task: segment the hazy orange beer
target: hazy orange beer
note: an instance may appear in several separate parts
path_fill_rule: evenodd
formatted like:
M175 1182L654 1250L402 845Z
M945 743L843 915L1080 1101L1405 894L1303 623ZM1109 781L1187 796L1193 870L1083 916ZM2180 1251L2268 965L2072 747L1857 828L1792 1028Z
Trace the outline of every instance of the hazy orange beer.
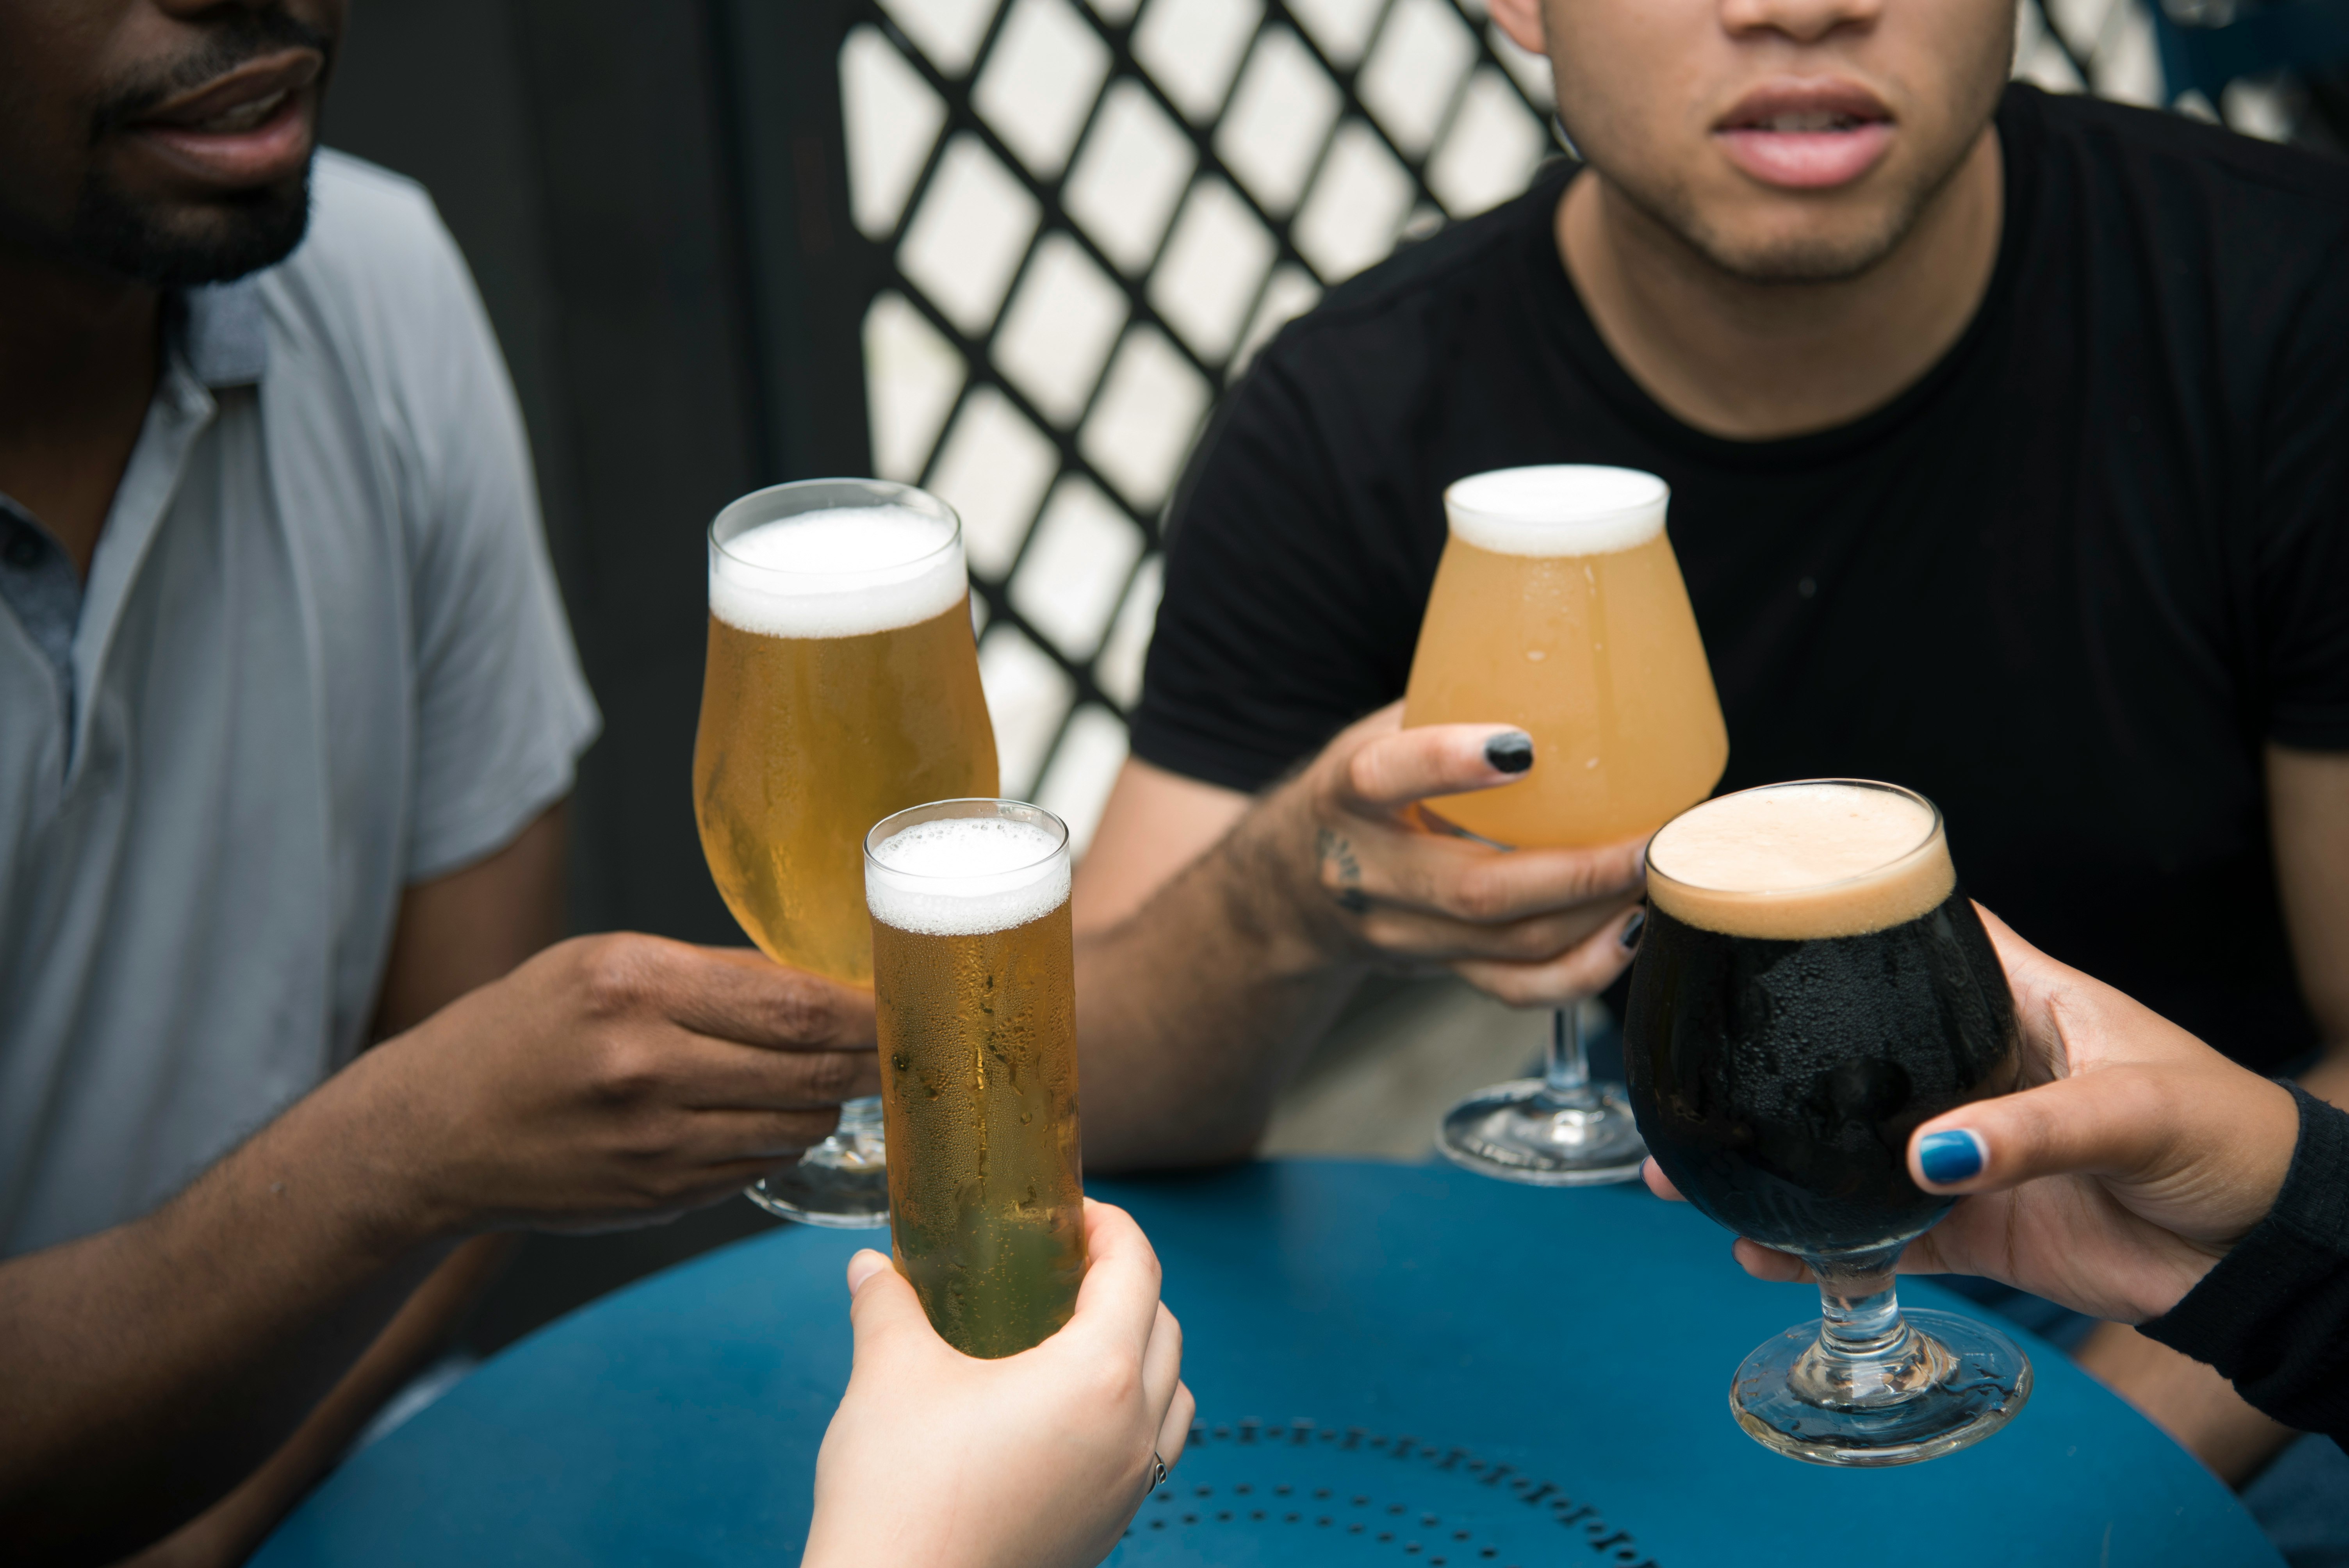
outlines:
M1445 492L1449 538L1435 577L1407 687L1404 723L1495 722L1516 724L1534 738L1536 766L1522 781L1434 801L1436 814L1485 838L1513 846L1575 846L1609 842L1652 830L1709 793L1726 766L1727 734L1685 586L1663 528L1668 489L1654 476L1616 468L1563 467L1503 470L1460 480Z

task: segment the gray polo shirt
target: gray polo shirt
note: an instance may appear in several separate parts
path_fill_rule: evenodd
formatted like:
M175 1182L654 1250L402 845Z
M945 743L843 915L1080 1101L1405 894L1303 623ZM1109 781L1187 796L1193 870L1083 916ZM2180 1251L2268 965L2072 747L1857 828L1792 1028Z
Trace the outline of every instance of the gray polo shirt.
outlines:
M237 1140L350 1059L365 1040L402 890L489 855L570 789L574 764L597 727L551 578L519 414L493 338L460 254L418 186L356 160L325 153L316 163L310 235L281 266L173 301L163 374L83 584L47 534L0 497L0 1254L16 1254L109 1227L149 1211Z

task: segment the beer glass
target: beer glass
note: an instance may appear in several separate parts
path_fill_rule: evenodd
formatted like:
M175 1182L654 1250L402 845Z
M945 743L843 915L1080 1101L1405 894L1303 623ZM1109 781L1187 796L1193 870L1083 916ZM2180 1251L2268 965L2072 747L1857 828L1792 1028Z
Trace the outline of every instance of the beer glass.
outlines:
M2032 1391L2030 1361L2008 1337L1968 1316L1899 1308L1892 1271L1902 1248L1940 1219L1954 1201L1915 1186L1905 1156L1914 1128L1954 1107L2019 1088L2020 1042L2004 972L1972 906L1957 886L1939 810L1919 794L1868 780L1813 780L1744 790L1699 805L1661 830L1649 846L1650 911L1626 1018L1627 1077L1640 1126L1661 1167L1692 1204L1733 1232L1805 1258L1820 1282L1823 1316L1765 1343L1737 1368L1730 1398L1739 1425L1764 1446L1798 1459L1836 1466L1889 1466L1930 1459L1981 1440L2016 1415Z
M978 677L959 521L946 504L912 487L860 479L782 484L745 496L720 511L709 531L709 655L694 760L694 800L704 855L725 902L752 942L775 961L858 986L871 984L874 960L863 895L862 838L874 820L922 800L993 791L999 786L994 738ZM794 1166L753 1184L748 1195L771 1212L810 1223L855 1229L885 1224L888 1201L880 1101L869 1097L843 1104L838 1129Z
M1727 735L1692 610L1664 528L1669 487L1653 475L1615 468L1571 465L1497 470L1461 480L1444 491L1449 534L1423 623L1406 694L1403 723L1509 722L1527 731L1535 745L1535 765L1522 779L1492 789L1446 797L1422 810L1441 824L1502 847L1595 846L1649 832L1711 791L1726 764ZM1575 1007L1556 1012L1544 1077L1495 1086L1451 1109L1439 1126L1438 1148L1456 1163L1490 1176L1541 1185L1580 1185L1636 1178L1646 1152L1619 1085L1592 1083Z
M969 1356L999 1358L1033 1346L1069 1320L1086 1266L1079 1133L1068 829L1056 816L1034 806L1000 799L957 799L917 807L881 820L864 838L864 877L874 952L876 1013L889 1150L890 1218L896 1261L942 1337Z

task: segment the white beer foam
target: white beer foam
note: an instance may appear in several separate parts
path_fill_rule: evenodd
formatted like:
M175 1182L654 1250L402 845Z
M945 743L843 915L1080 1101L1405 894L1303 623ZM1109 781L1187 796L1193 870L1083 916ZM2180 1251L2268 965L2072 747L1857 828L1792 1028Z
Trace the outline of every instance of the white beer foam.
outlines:
M1791 940L1865 934L1916 918L1942 903L1955 885L1944 836L1930 806L1908 793L1838 781L1807 781L1752 789L1707 801L1667 823L1649 845L1650 894L1658 906L1687 923L1730 934Z
M932 935L970 935L1011 929L1044 916L1067 901L1071 889L1071 863L1060 836L1038 824L995 817L942 819L912 825L883 841L866 861L868 907L874 920L900 930Z
M1489 471L1454 481L1444 493L1451 532L1471 545L1498 553L1537 557L1594 555L1632 549L1655 537L1663 529L1670 489L1659 477L1640 470L1592 465L1552 465Z
M951 521L903 507L833 508L761 524L710 550L709 586L711 614L742 631L776 637L835 638L876 633L928 621L962 603L968 592L967 566Z

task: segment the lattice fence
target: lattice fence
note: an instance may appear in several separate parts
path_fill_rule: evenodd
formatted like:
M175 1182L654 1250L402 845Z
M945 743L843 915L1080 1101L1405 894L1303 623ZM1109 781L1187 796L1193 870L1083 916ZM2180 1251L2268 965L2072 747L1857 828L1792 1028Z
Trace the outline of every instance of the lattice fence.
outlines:
M1123 711L1133 702L1158 596L1157 517L1212 399L1273 330L1397 243L1515 195L1547 150L1547 68L1489 30L1474 5L1433 0L885 0L849 33L840 55L854 214L864 234L888 248L895 273L864 319L875 467L935 490L961 511L982 603L981 664L999 733L1006 790L1040 799L1087 833L1126 750Z
M863 325L875 468L938 492L963 514L979 605L982 671L998 731L1006 792L1038 799L1069 818L1082 844L1126 751L1123 713L1134 702L1159 592L1157 520L1213 399L1278 326L1401 243L1514 196L1548 152L1549 71L1488 26L1481 0L865 0L839 52L854 218L889 263ZM2152 103L2163 98L2158 57L2141 0L2023 0L2017 72L2052 87ZM2297 110L2290 84L2238 83L2213 109L2254 134L2291 135Z
M2177 96L2166 85L2147 0L2023 0L2016 74L2054 91L2089 90L2106 98L2153 107L2172 107L2202 119L2220 120L2240 132L2277 141L2304 139L2328 143L2336 139L2323 115L2323 85L2285 73L2233 81L2213 104L2197 91ZM2183 27L2220 26L2246 9L2231 0L2159 0L2171 21Z

